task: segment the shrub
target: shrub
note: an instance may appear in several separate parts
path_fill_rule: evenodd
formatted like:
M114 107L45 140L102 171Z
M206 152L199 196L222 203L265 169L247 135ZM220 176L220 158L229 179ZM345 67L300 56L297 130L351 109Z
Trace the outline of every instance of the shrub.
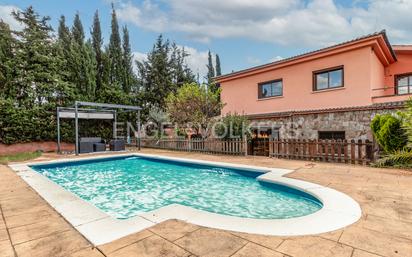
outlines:
M412 168L412 150L410 149L402 149L404 150L399 150L392 153L378 160L374 165L376 167L389 167L408 168Z
M402 120L399 116L395 116L390 114L385 114L381 115L376 115L371 123L371 128L377 142L381 146L385 153L392 153L396 151L402 150L407 144L408 139L403 128L403 124Z
M233 113L235 114L228 114L221 119L216 125L215 128L215 132L216 136L226 139L229 139L233 137L242 138L245 134L245 136L250 137L250 132L249 128L250 122L247 118L246 116L237 114L238 113Z

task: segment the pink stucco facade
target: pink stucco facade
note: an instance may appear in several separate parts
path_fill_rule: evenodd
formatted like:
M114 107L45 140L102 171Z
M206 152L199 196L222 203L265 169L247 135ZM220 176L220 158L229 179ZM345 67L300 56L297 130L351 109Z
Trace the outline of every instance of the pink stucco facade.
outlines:
M363 106L367 106L377 103L406 100L411 95L396 95L395 86L395 77L401 74L412 73L412 46L390 46L385 34L379 33L373 35L348 42L278 62L249 69L218 77L218 81L222 90L221 98L224 103L223 114L232 113L241 113L249 115L279 112L311 110ZM318 91L314 90L313 72L332 67L343 67L343 87ZM283 95L274 97L261 99L258 98L258 84L267 81L277 80L281 78L283 85Z

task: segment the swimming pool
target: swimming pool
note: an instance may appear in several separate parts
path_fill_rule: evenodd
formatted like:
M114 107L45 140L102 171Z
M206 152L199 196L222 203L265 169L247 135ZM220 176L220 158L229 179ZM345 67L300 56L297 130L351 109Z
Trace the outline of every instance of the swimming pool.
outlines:
M120 157L30 166L30 167L79 197L91 203L106 213L118 219L127 219L142 213L152 211L171 204L178 204L213 213L245 218L264 219L282 219L300 217L314 213L322 208L322 204L318 199L307 193L287 186L259 181L255 178L263 174L263 171L247 170L191 163L138 156L124 156Z

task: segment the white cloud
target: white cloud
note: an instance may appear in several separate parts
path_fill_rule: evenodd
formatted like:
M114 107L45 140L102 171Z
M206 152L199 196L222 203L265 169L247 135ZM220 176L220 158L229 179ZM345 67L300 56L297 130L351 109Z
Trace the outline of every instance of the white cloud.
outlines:
M250 56L246 57L247 64L248 63L252 65L257 65L262 63L262 60L258 58Z
M277 56L275 57L270 59L270 62L274 62L279 61L285 59L281 56Z
M199 74L201 80L207 73L207 69L206 65L208 61L208 51L200 51L194 48L186 46L177 46L180 48L184 48L184 49L188 55L186 58L186 62L187 64L195 74ZM137 72L137 68L135 62L138 61L142 61L147 60L147 53L143 53L138 51L133 53L133 60L134 68L135 72ZM215 62L215 56L212 52L212 58L214 64Z
M134 72L135 72L137 75L138 71L136 63L138 60L139 62L146 61L147 59L147 54L145 53L140 52L136 51L137 52L133 52L133 59L132 63Z
M207 73L207 66L206 66L208 62L208 51L200 51L194 48L185 46L184 48L185 50L189 55L186 59L187 64L192 70L195 74L199 74L201 80ZM212 57L213 65L215 62L215 56L212 52Z
M13 30L21 30L23 27L20 23L16 21L12 15L11 16L12 11L20 10L18 7L10 5L0 5L0 19L9 24L10 28Z
M362 8L355 0L351 7L344 7L337 4L332 0L293 0L289 1L279 0L207 0L171 0L167 1L159 0L146 0L141 4L135 4L131 2L120 2L118 10L119 18L148 30L159 32L175 31L183 33L194 40L207 43L214 38L229 38L238 37L289 45L305 47L318 47L332 44L383 29L387 29L389 36L396 43L412 42L412 0L390 0L360 1L367 6Z

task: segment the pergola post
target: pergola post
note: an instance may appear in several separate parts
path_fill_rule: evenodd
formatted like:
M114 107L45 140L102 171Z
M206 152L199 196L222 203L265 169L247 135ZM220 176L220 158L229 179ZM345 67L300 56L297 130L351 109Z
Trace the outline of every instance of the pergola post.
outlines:
M140 152L141 148L141 131L140 116L140 110L138 110L137 118L137 122L138 136L137 142L138 144L138 149Z
M113 131L113 139L116 139L117 137L117 111L114 111L114 116Z
M79 131L78 124L78 103L79 102L75 101L75 154L78 155L79 155L79 142L78 142L79 140L78 135Z
M60 109L61 108L57 107L57 151L60 155L61 151L61 146L60 129L60 116L59 111L60 113Z

